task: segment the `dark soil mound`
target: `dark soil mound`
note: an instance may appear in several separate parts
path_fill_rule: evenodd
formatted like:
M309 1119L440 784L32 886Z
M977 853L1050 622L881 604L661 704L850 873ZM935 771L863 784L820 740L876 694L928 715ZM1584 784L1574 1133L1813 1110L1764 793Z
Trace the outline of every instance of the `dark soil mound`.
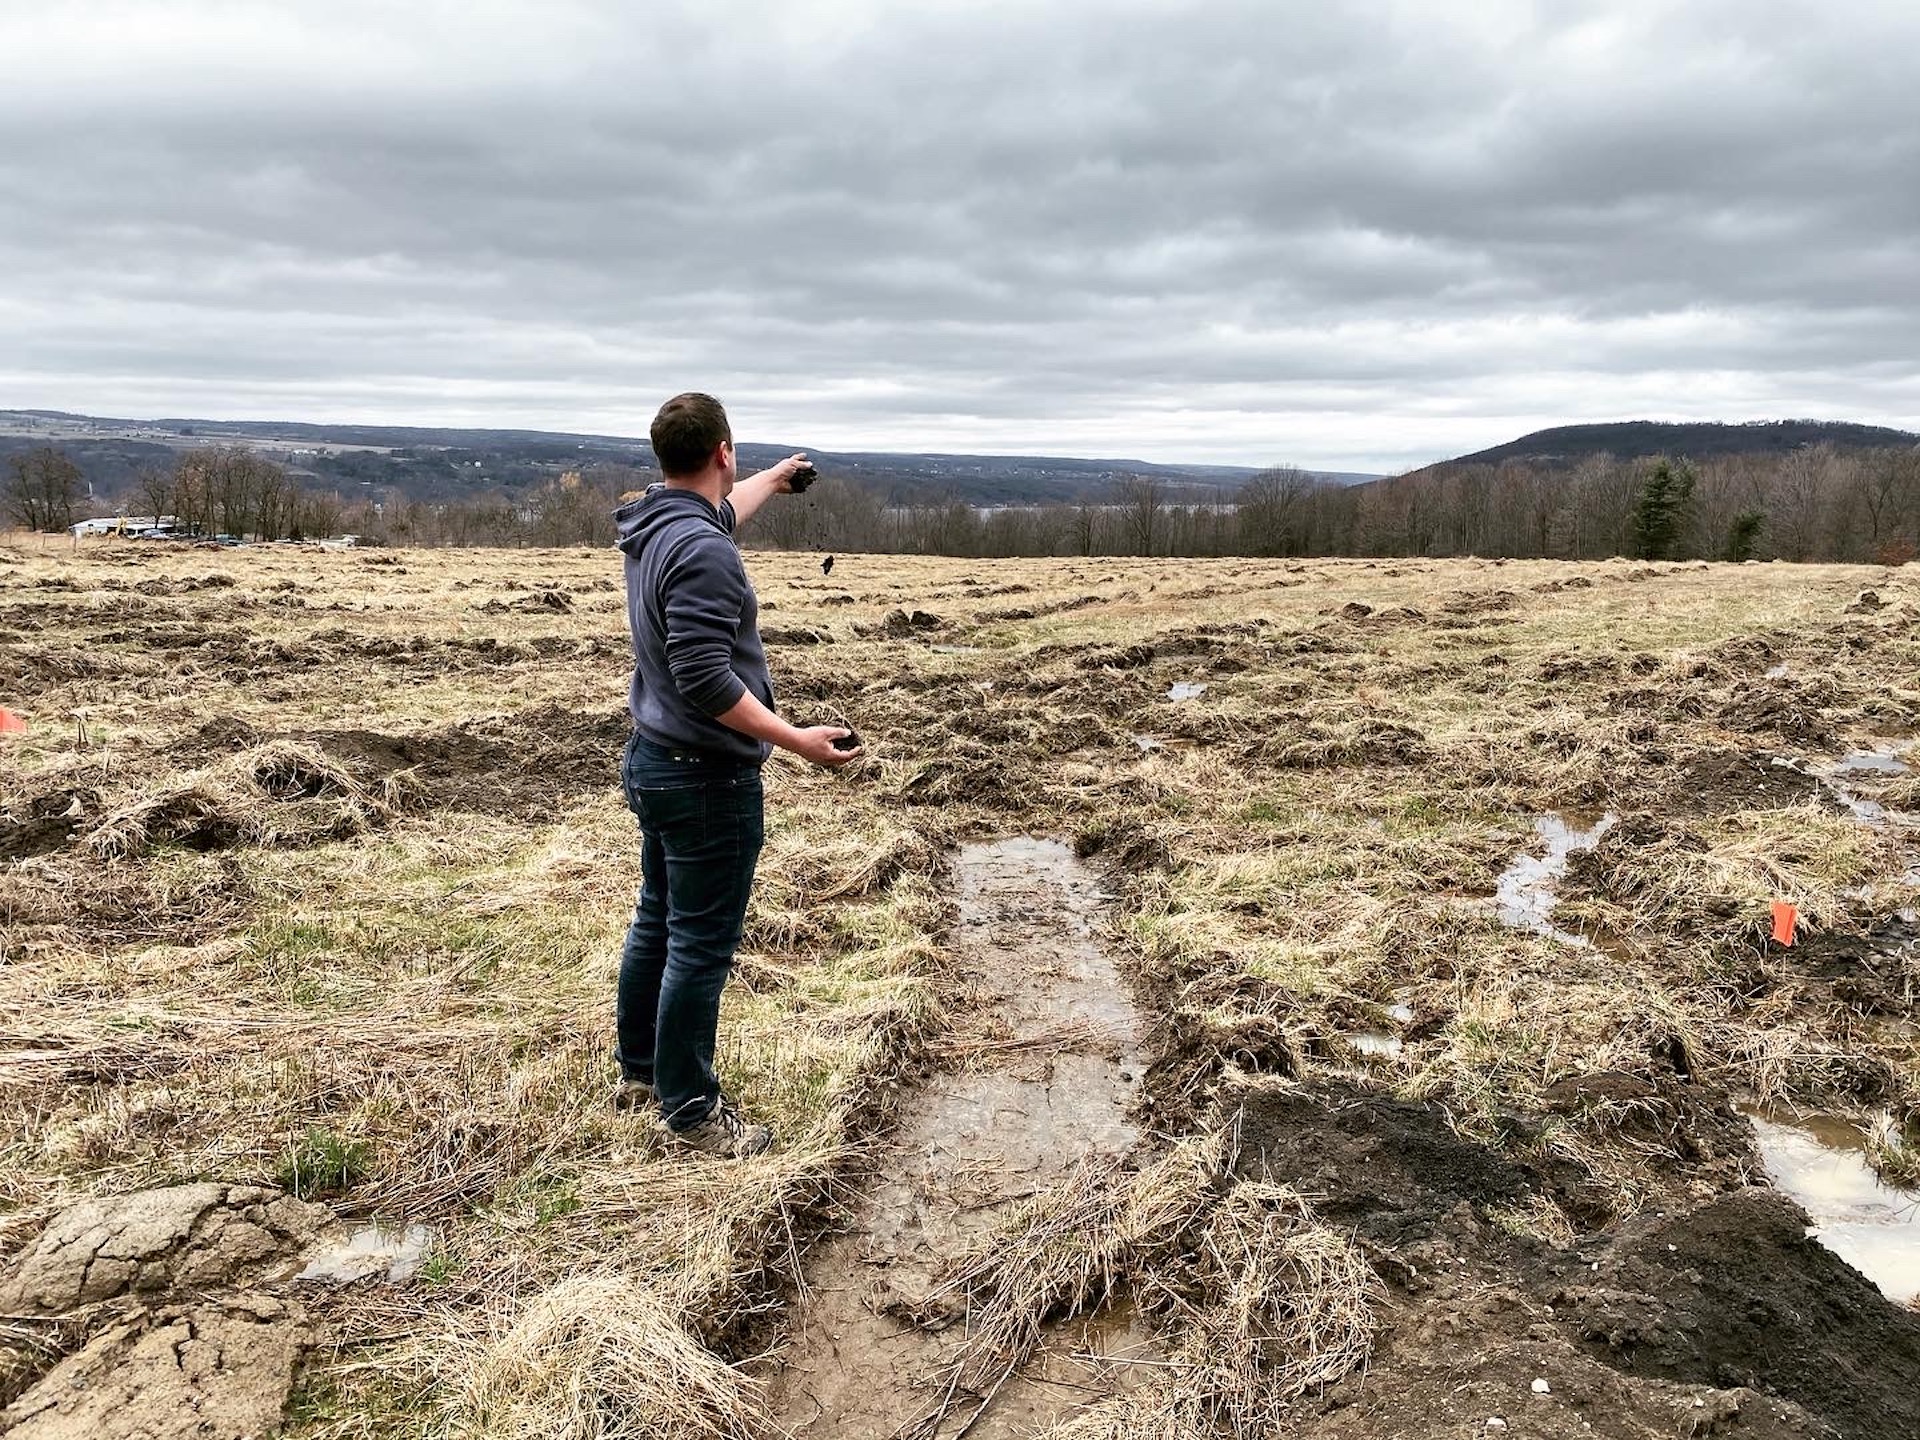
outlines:
M1591 1269L1574 1256L1561 1257L1563 1266L1580 1265L1578 1283L1564 1284L1551 1297L1558 1323L1575 1328L1589 1351L1620 1371L1649 1378L1762 1389L1792 1399L1852 1437L1920 1436L1920 1318L1886 1300L1871 1283L1805 1234L1807 1217L1794 1202L1770 1190L1748 1189L1724 1197L1684 1216L1645 1223L1624 1233Z
M1437 1110L1376 1096L1335 1092L1320 1100L1305 1090L1261 1087L1247 1096L1241 1109L1236 1173L1244 1178L1269 1176L1313 1196L1320 1216L1382 1246L1396 1247L1428 1237L1442 1218L1464 1201L1479 1211L1518 1203L1541 1188L1529 1171L1453 1133Z
M1776 966L1797 972L1806 979L1825 987L1834 1002L1870 1014L1907 1014L1913 1007L1915 979L1912 966L1920 955L1920 924L1898 913L1875 923L1862 935L1820 934L1773 953Z
M1718 815L1737 811L1787 807L1820 797L1820 783L1812 776L1800 770L1774 764L1770 754L1732 751L1708 751L1692 756L1680 764L1672 778L1678 783L1660 788L1680 806L1695 813Z
M396 735L360 730L317 732L305 737L355 770L382 776L404 771L427 788L438 805L482 813L510 814L541 808L567 790L619 785L619 754L631 730L626 709L584 714L545 704L508 716L475 719L433 731Z
M97 808L99 801L98 793L89 789L58 788L33 797L13 806L0 807L0 862L29 858L50 853L62 849Z

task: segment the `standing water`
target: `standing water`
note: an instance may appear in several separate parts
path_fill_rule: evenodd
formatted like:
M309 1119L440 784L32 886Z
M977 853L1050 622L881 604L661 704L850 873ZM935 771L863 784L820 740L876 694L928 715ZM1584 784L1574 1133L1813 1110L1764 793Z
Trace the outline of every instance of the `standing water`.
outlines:
M1572 855L1590 851L1617 822L1617 816L1610 811L1582 829L1556 813L1536 818L1535 835L1546 843L1545 854L1537 857L1521 852L1498 878L1495 897L1496 910L1501 923L1579 947L1589 947L1587 938L1555 927L1550 920L1559 898L1553 886L1567 873Z
M1874 1174L1865 1157L1863 1136L1852 1124L1833 1116L1793 1116L1767 1109L1746 1112L1758 1138L1764 1167L1775 1186L1801 1204L1812 1222L1809 1234L1872 1281L1895 1303L1908 1304L1920 1296L1920 1194L1889 1185Z
M376 1222L329 1238L324 1245L307 1256L307 1265L294 1278L300 1281L324 1281L342 1285L382 1275L391 1283L402 1283L411 1278L423 1264L434 1239L434 1232L425 1225L410 1225L400 1229Z

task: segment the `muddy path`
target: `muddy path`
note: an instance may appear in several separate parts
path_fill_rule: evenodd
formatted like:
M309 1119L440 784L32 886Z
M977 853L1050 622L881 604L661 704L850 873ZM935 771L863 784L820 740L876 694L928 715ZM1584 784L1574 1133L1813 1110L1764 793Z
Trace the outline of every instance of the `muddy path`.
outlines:
M954 1044L953 1065L910 1098L873 1171L878 1177L842 1229L811 1252L779 1369L770 1377L768 1405L778 1425L797 1436L876 1440L893 1435L995 1437L1029 1434L1128 1383L1148 1344L1130 1314L1117 1311L1062 1325L1030 1365L989 1397L948 1393L946 1372L965 1341L965 1321L937 1329L911 1321L946 1269L979 1249L1019 1203L1055 1182L1088 1156L1124 1154L1139 1137L1129 1117L1142 1074L1141 1026L1110 958L1093 937L1102 900L1096 878L1058 841L1015 838L963 847L954 866L958 921L954 941L959 970L977 990L982 1025Z

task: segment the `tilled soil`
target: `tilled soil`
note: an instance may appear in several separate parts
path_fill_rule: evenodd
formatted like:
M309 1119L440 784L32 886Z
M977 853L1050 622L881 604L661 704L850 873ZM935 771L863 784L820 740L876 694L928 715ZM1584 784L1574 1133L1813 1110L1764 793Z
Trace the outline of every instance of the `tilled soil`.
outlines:
M1565 1175L1464 1142L1431 1107L1354 1093L1257 1082L1237 1107L1238 1174L1279 1179L1311 1195L1322 1217L1352 1229L1393 1289L1387 1324L1368 1369L1335 1387L1301 1433L1322 1437L1463 1435L1499 1418L1514 1435L1694 1435L1890 1437L1920 1434L1920 1321L1807 1235L1807 1214L1776 1191L1740 1185L1705 1203L1647 1215L1560 1249L1512 1232L1502 1221L1540 1196L1566 1201Z
M940 1400L970 1317L931 1286L1083 1155L1129 1151L1123 1178L1214 1126L1236 1137L1223 1195L1290 1185L1380 1276L1370 1354L1342 1381L1291 1396L1282 1435L1913 1436L1914 1320L1804 1235L1805 1218L1765 1180L1742 1103L1782 1103L1911 1144L1920 1122L1914 1067L1916 782L1900 769L1847 772L1851 753L1899 754L1920 728L1913 580L1825 568L1013 560L980 567L846 555L829 587L811 557L755 556L786 713L856 723L873 758L827 783L770 770L775 825L737 989L792 987L803 1056L891 1011L834 1002L833 954L880 934L947 1003L944 1068L885 1137L871 1133L919 1021L848 1095L828 1193L879 1175L811 1256L775 1409L806 1434L953 1433L992 1385ZM410 1289L390 1325L355 1295L325 1316L347 1337L336 1358L305 1362L348 1398L301 1436L412 1434L438 1355L388 1395L370 1395L398 1352L477 1325L482 1276L513 1306L582 1264L629 1265L643 1212L606 1208L623 1185L658 1203L649 1158L598 1113L603 947L583 917L624 907L630 823L617 795L625 621L603 556L468 554L343 556L244 551L185 563L129 545L60 558L0 552L0 695L32 728L0 748L0 971L8 995L6 1247L29 1244L62 1198L191 1178L261 1181L310 1125L366 1145L374 1176L343 1197L422 1195L451 1234L452 1287ZM1081 1304L969 1433L1017 1433L1106 1395L1154 1389L1180 1330L1138 1272ZM956 874L968 923L936 957L932 857L961 837L1012 831L1068 835L1122 895L1111 916L1146 1040L1106 1033L1121 986L1088 943L1096 882L1048 844L965 850ZM1498 877L1542 817L1607 810L1620 822L1553 883L1559 912L1546 932L1498 924ZM151 1349L299 1318L195 1308L192 1295L91 1352L85 1375L139 1374ZM813 1200L791 1230L729 1236L743 1267L821 1222ZM906 857L926 908L892 930L878 917ZM721 1297L685 1324L718 1350L746 1331ZM756 1048L734 1059L749 1081L808 1071ZM1767 940L1776 899L1800 904L1799 944ZM757 1307L785 1281L773 1262L746 1282ZM498 855L469 889L448 868ZM1846 603L1869 581L1888 603L1863 612Z

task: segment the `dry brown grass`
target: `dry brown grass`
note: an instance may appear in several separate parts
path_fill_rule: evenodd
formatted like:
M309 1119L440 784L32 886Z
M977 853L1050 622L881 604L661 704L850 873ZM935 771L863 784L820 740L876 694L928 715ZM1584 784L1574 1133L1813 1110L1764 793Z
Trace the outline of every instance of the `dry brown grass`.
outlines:
M744 1440L754 1434L747 1386L738 1373L702 1346L678 1323L670 1306L622 1273L588 1273L564 1279L536 1297L484 1342L469 1349L457 1341L449 1347L449 1362L458 1375L456 1412L449 1434L482 1440L595 1440L658 1435Z
M546 1325L540 1299L577 1271L656 1297L675 1332L630 1317L592 1342L610 1371L681 1333L727 1354L777 1296L796 1230L847 1183L901 1073L965 1015L966 993L944 969L939 852L958 835L1065 833L1116 871L1116 927L1154 1012L1191 1041L1168 1081L1198 1113L1225 1063L1351 1069L1343 1036L1411 1006L1402 1053L1364 1065L1366 1083L1440 1105L1462 1132L1497 1146L1540 1145L1584 1168L1621 1214L1684 1183L1686 1173L1603 1107L1554 1117L1535 1141L1512 1138L1556 1080L1610 1068L1657 1076L1677 1044L1700 1085L1864 1113L1920 1106L1912 1027L1849 1006L1763 938L1769 901L1795 898L1813 935L1857 930L1916 898L1909 836L1872 832L1808 794L1706 795L1694 768L1731 755L1830 757L1859 742L1920 734L1915 578L1839 568L1239 561L950 561L846 557L826 583L809 555L751 555L769 625L825 631L832 643L774 650L783 707L801 719L845 714L874 756L850 776L770 769L770 841L725 1024L727 1078L782 1134L770 1167L723 1196L604 1105L613 961L636 877L631 823L613 787L625 674L624 612L608 557L584 552L171 552L116 544L0 551L0 701L28 715L31 732L0 747L0 1248L13 1249L70 1199L191 1176L271 1181L317 1131L361 1156L338 1206L432 1223L441 1238L424 1282L340 1316L337 1349L309 1377L296 1434L389 1436L466 1412L435 1356ZM1262 1345L1257 1394L1193 1373L1210 1417L1253 1412L1364 1346L1353 1303L1362 1281L1292 1198L1250 1190L1206 1238L1217 1269L1167 1332ZM1602 941L1590 951L1499 926L1485 902L1540 812L1614 809L1623 822L1565 881L1558 923ZM1008 1313L1095 1303L1108 1278L1096 1246L1041 1248ZM531 1396L577 1381L502 1363L500 1394ZM878 622L903 606L941 615L941 631L890 637ZM1259 1274L1287 1312L1233 1298L1231 1266ZM1841 613L1865 582L1890 602L1874 617ZM1892 777L1873 793L1899 809L1915 782ZM1531 1213L1513 1225L1550 1234L1565 1218ZM1197 700L1165 699L1175 680L1207 684ZM572 608L514 604L560 590Z

